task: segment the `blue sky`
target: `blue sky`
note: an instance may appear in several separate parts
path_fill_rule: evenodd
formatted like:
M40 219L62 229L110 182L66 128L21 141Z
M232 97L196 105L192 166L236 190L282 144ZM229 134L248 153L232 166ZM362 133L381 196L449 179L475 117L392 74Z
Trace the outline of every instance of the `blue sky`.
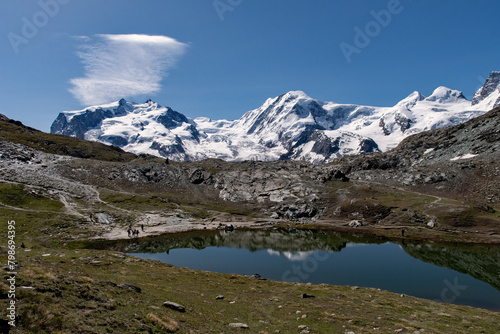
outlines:
M215 119L236 119L249 110L257 108L269 97L274 97L292 90L303 90L310 96L320 100L381 106L392 106L415 90L427 95L440 85L460 90L470 99L492 70L500 70L500 1L364 0L335 1L319 0L150 0L141 2L130 0L0 0L0 113L46 132L60 111L82 109L86 103L113 97L123 92L124 97L139 102L151 98L190 117L206 116ZM110 83L121 81L117 88ZM137 38L145 39L135 44Z

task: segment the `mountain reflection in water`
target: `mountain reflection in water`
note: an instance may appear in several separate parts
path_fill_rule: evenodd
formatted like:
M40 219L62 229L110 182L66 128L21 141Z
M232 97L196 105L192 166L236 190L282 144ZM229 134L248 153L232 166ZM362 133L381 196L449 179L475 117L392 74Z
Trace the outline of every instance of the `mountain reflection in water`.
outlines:
M316 251L339 252L347 247L365 244L384 244L386 240L379 238L371 238L355 235L321 231L286 229L274 229L272 230L238 230L230 232L222 231L200 231L181 233L161 237L90 243L89 248L109 249L129 253L161 253L168 252L173 249L188 248L200 250L209 247L222 247L240 249L247 249L253 252L265 249L269 255L280 255L292 261L303 261ZM492 245L468 245L411 243L405 242L400 245L404 251L416 259L442 267L448 268L471 276L488 284L500 291L500 247Z

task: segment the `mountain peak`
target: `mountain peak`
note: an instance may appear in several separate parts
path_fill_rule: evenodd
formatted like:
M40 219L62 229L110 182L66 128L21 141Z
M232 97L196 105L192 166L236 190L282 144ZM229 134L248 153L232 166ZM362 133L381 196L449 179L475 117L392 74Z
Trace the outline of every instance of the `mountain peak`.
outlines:
M466 99L462 92L457 90L454 90L444 86L439 86L441 87L436 88L432 94L424 100L431 101L433 101L441 103L447 103L456 102L460 100L466 100Z
M304 92L300 90L296 90L294 91L290 91L284 95L286 96L286 97L298 99L309 99L307 100L313 99Z
M398 103L397 106L404 107L407 109L411 109L415 104L422 100L426 99L426 96L417 91L415 91L409 95Z

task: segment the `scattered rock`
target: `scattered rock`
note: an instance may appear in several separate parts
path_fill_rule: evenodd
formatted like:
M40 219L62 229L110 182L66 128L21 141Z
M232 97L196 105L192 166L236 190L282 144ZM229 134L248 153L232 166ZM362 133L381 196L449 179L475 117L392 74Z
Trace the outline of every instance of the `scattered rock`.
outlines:
M234 328L238 328L249 329L249 326L247 324L241 323L231 323L227 325L229 326L228 327Z
M169 301L167 301L163 303L163 307L164 306L173 310L181 312L185 312L185 307L177 303Z
M360 222L356 220L351 220L353 221L350 221L348 225L350 226L348 227L357 228L362 226L364 225Z
M221 300L224 299L224 295L218 295L218 297L217 295L215 299L217 300Z
M116 286L122 289L129 289L135 291L139 293L141 293L142 289L139 287L134 285L128 284L121 284Z
M250 277L260 280L267 280L267 279L262 277L260 274L254 274L250 276Z

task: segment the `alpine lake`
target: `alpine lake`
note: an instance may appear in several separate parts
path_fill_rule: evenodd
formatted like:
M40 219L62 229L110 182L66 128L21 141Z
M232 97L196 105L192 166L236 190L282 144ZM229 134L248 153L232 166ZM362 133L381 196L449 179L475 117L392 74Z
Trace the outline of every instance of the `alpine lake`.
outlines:
M124 252L137 257L162 261L176 266L215 272L253 276L257 279L268 279L292 282L370 287L442 302L466 305L500 311L500 245L467 245L428 243L418 243L407 241L391 242L384 239L332 232L290 229L273 229L269 230L199 231L174 234L157 237L104 242L100 241L89 244L90 248L109 249Z

